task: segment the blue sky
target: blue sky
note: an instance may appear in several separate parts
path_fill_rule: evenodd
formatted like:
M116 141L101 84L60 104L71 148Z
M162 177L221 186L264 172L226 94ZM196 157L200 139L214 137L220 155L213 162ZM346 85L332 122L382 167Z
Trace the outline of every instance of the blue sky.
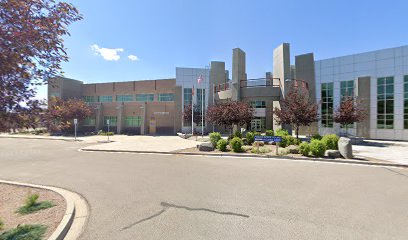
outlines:
M407 17L408 1L312 1L290 0L280 1L254 0L250 1L238 0L119 0L115 1L109 0L87 1L71 0L79 9L84 16L83 20L70 26L71 37L65 37L65 44L70 58L69 62L62 64L65 77L81 80L86 83L171 78L175 77L175 67L204 67L212 60L225 61L227 69L231 69L232 48L240 47L247 53L247 73L250 78L264 77L265 72L272 70L272 53L274 48L283 42L290 42L292 55L314 52L316 60L408 44ZM46 97L46 90L43 86L39 91L39 97Z

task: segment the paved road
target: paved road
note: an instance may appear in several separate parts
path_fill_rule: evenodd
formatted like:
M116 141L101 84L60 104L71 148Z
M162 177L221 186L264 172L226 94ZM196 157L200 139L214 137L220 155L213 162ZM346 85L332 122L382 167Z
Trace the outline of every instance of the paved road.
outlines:
M59 186L75 191L86 197L91 206L91 218L82 239L262 239L408 239L408 171L401 169L280 160L202 157L78 152L77 148L87 143L80 143L45 140L0 139L0 179Z

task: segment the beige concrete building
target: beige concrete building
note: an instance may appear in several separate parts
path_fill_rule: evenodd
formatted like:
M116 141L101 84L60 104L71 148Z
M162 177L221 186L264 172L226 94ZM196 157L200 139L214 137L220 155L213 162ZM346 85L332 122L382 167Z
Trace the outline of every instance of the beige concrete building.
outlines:
M53 79L49 85L48 94L66 99L74 97L84 99L94 110L93 116L80 123L81 130L90 131L107 130L108 119L110 130L120 133L147 134L175 134L179 132L191 133L192 129L191 122L183 120L183 110L186 105L194 104L200 106L204 113L203 124L194 125L195 132L218 130L216 126L212 126L205 123L205 112L208 107L219 102L228 101L243 101L248 103L255 109L255 116L250 125L245 128L262 132L267 129L277 129L282 127L290 130L290 126L280 126L274 121L273 108L280 107L279 101L283 99L291 86L303 87L315 103L319 104L319 122L301 130L301 134L328 133L344 134L344 128L333 121L334 111L340 104L345 95L356 97L362 101L367 110L368 116L364 122L348 127L350 135L381 139L408 140L408 46L393 48L358 54L315 61L313 52L294 56L294 65L291 64L290 44L284 43L274 49L270 72L259 74L259 78L249 79L246 70L246 54L242 49L236 48L232 50L232 71L231 79L223 61L212 61L209 66L202 68L176 68L176 77L168 79L137 81L86 84L80 81L64 78ZM197 78L203 79L199 84Z

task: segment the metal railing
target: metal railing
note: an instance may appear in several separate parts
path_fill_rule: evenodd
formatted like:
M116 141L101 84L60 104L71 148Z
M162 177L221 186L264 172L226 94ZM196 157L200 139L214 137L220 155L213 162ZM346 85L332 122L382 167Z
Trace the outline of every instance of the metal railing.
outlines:
M243 88L262 87L269 87L267 86L279 87L281 86L280 79L281 78L260 78L256 79L240 80L240 87ZM274 79L275 80L277 80L275 82L279 82L278 83L274 83Z
M214 86L214 93L217 93L221 91L225 91L231 89L231 82L226 82L226 83L215 85Z

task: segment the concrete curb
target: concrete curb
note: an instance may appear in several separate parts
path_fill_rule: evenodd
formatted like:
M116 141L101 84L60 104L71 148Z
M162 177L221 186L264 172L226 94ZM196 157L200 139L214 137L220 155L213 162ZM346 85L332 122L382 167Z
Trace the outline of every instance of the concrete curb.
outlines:
M0 184L1 183L20 186L38 188L53 191L63 196L67 204L65 213L60 223L48 240L74 240L79 238L83 231L87 222L89 215L89 208L87 203L85 199L78 194L61 188L39 185L22 183L11 181L0 180Z
M10 136L0 135L0 138L5 138L22 139L28 139L45 140L58 140L62 141L75 142L75 140L74 138L70 139L68 138L66 139L62 138L40 137L36 137L18 136ZM77 138L76 142L81 142L85 140L79 139Z
M324 162L335 163L352 164L363 165L378 166L393 167L408 168L408 165L400 164L388 163L370 162L366 162L355 160L328 159L318 158L297 157L281 156L266 156L251 154L230 154L226 153L210 154L203 153L183 152L162 152L158 151L158 152L145 151L123 150L108 150L85 148L83 148L78 151L91 152L99 152L122 153L127 153L150 154L158 154L179 155L202 156L227 157L235 157L250 158L273 159L281 159L297 161L301 161Z

